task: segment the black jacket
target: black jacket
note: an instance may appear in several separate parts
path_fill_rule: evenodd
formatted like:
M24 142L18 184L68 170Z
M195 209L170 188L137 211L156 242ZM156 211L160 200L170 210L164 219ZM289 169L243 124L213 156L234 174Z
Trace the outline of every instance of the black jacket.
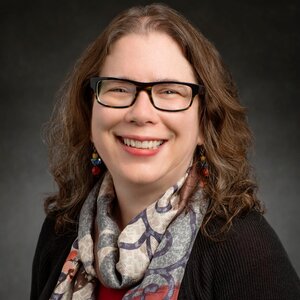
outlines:
M187 264L178 299L199 300L206 300L210 299L223 300L300 300L300 281L287 256L277 236L264 218L256 212L252 212L242 218L236 218L231 229L223 242L216 242L204 237L199 231ZM44 222L37 246L33 264L32 277L31 300L48 300L56 284L64 262L77 235L76 225L68 227L64 234L57 235L54 231L54 217L48 216Z

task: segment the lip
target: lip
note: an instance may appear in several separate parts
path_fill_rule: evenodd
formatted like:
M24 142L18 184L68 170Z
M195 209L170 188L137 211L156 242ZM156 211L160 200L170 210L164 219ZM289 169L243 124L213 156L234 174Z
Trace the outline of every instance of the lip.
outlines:
M140 141L165 141L163 142L167 141L167 139L158 137L151 136L147 136L131 135L117 135L117 138L120 139L124 139L124 138Z
M123 150L132 155L137 156L141 156L145 157L149 156L153 156L160 152L164 146L167 141L167 139L150 136L127 135L126 135L116 135L117 139ZM151 149L147 149L135 148L127 145L123 143L122 139L130 139L142 142L145 141L163 141L163 143L156 148Z

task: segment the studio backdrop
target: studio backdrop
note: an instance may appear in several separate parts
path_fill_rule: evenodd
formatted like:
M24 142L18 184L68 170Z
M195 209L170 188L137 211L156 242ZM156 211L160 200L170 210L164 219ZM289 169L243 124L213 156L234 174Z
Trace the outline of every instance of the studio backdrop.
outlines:
M134 5L151 3L151 1L95 1L29 1L1 1L0 8L0 72L1 104L0 115L1 128L0 151L1 156L0 171L1 204L0 215L0 299L29 299L31 265L38 236L44 218L43 199L57 189L47 169L47 151L42 139L42 129L51 114L56 93L81 53L119 11ZM249 122L255 137L255 143L251 158L259 185L259 197L265 203L267 210L266 217L279 236L296 270L300 275L300 236L299 217L300 141L299 28L299 0L276 1L186 0L182 1L163 1L186 15L216 46L237 82L242 103L248 110Z

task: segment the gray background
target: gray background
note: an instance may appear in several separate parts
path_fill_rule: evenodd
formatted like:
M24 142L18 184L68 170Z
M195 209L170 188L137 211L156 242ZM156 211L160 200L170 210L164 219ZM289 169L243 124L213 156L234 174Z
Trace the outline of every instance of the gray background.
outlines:
M44 197L56 188L47 170L47 153L41 137L41 128L48 119L53 106L55 94L76 59L87 45L91 42L114 15L122 9L132 5L149 3L149 1L110 1L11 1L0 4L0 30L1 48L0 52L1 126L0 155L1 159L0 168L1 207L0 212L0 299L28 299L29 295L31 264L38 235L44 216L42 206ZM243 104L248 107L250 124L256 138L252 159L260 186L259 195L265 203L268 210L266 217L280 237L296 270L300 274L299 216L300 208L297 188L299 183L300 136L299 131L300 113L299 84L299 33L296 22L299 18L299 6L297 0L277 1L224 1L201 0L195 1L165 1L183 13L202 30L207 37L214 42L232 71L238 84Z

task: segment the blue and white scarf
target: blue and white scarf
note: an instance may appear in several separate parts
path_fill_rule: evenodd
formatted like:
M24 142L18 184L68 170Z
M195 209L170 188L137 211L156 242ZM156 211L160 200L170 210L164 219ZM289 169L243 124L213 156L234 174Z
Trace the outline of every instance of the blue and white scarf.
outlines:
M175 300L178 295L185 268L196 236L202 222L205 209L202 199L202 192L200 186L189 201L189 209L184 211L181 207L180 190L189 175L189 171L173 186L168 189L163 196L140 213L120 232L119 227L111 216L110 211L116 197L111 175L107 172L102 183L97 200L94 196L94 192L90 193L83 206L80 215L78 237L74 242L69 255L65 262L59 279L50 300L67 299L96 299L99 280L104 286L116 289L129 288L122 300L156 299Z

